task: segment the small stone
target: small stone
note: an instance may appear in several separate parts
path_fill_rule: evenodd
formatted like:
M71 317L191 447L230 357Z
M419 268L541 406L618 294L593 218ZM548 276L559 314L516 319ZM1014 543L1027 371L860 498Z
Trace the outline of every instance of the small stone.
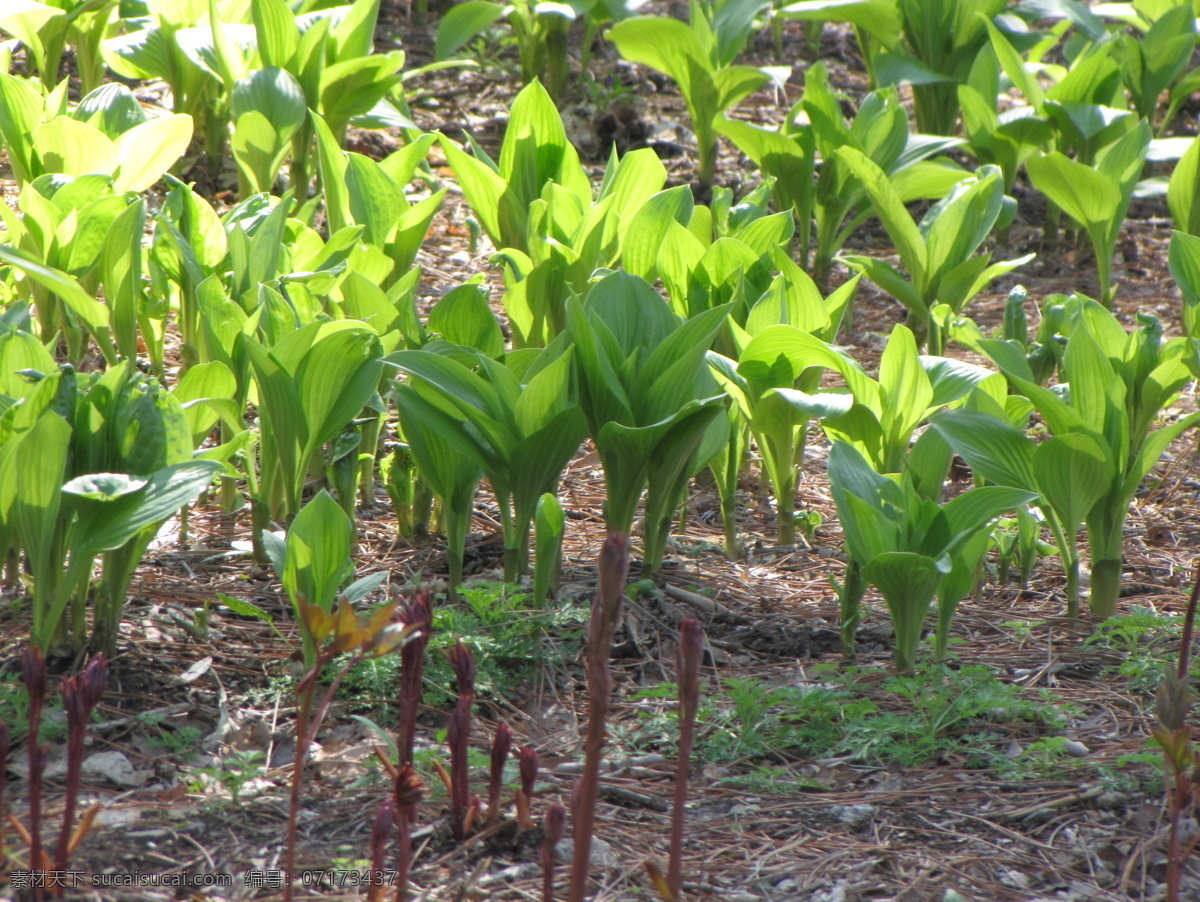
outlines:
M589 850L589 861L590 867L607 871L619 870L620 862L610 843L593 836ZM559 861L569 862L573 860L574 850L573 837L566 837L560 841L556 847L556 852Z
M1065 740L1062 746L1063 752L1070 757L1081 758L1085 758L1089 755L1090 751L1087 746L1082 743L1075 740Z
M1096 807L1105 810L1116 810L1124 808L1127 804L1127 798L1124 793L1113 791L1106 791L1097 796L1096 801Z
M831 811L838 820L853 827L858 827L870 822L874 818L876 810L873 805L860 803L848 805L837 805L832 807Z
M468 266L471 262L471 257L469 253L465 251L459 251L450 256L449 261L453 264L459 266Z

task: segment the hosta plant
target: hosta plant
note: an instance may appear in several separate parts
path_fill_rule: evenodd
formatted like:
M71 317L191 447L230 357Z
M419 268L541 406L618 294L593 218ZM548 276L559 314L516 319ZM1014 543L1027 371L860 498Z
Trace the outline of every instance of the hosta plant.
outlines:
M1113 253L1125 214L1142 171L1151 137L1150 129L1144 119L1118 140L1097 151L1094 167L1072 159L1057 151L1029 159L1026 167L1033 185L1086 230L1095 253L1099 276L1101 300L1105 306L1110 306L1116 294L1111 275Z
M538 501L543 494L556 492L561 472L587 433L587 421L571 394L572 358L558 346L539 351L513 352L503 364L481 354L469 364L456 360L457 347L444 343L392 354L387 360L408 376L407 386L400 387L404 397L402 426L406 429L413 416L422 419L422 429L436 429L456 452L475 461L485 472L499 504L504 536L504 579L515 582L527 569L529 537Z
M862 153L848 146L836 151L841 161L860 179L907 272L907 278L894 267L877 258L853 255L842 258L902 303L909 311L911 323L920 343L936 354L943 353L945 336L937 318L931 316L935 305L944 305L956 314L993 280L1029 261L1033 255L992 263L990 253L974 254L996 225L1011 219L1013 208L1005 196L1002 175L996 167L984 166L974 176L957 184L952 192L932 207L918 224L914 221L882 169Z
M848 365L842 356L831 358L830 362L846 381L854 403L844 415L823 420L822 425L829 439L854 446L878 473L898 473L906 469L906 460L915 431L936 411L959 402L978 387L1003 397L1003 379L993 371L964 361L919 355L914 335L906 326L898 325L893 328L881 358L877 380L867 376L857 364ZM935 497L945 473L944 468L940 474L934 473L929 493Z
M644 574L654 573L660 565L669 530L689 477L707 461L695 459L706 430L721 411L723 398L706 365L706 353L728 314L728 307L715 307L682 324L667 304L644 280L620 272L608 275L594 287L585 304L573 301L568 308L568 329L580 383L580 402L606 474L605 518L611 532L630 531L642 493L646 490Z
M269 349L251 338L244 343L255 377L262 430L260 444L258 490L262 503L266 504L273 519L288 519L299 511L306 478L318 455L354 420L377 392L383 372L378 336L368 326L352 321L313 323L283 337Z
M110 654L115 651L123 609L136 566L164 521L193 499L223 467L218 461L192 460L192 440L180 401L125 363L96 378L78 377L70 369L35 375L38 385L5 413L4 424L9 436L0 449L0 520L14 525L7 538L22 546L34 583L32 602L33 640L45 650L67 638L68 610L72 645L82 647L87 635L85 608L95 559L102 556L103 578L95 594L91 645Z
M472 154L467 153L445 137L441 137L441 145L460 185L480 224L497 248L513 248L528 253L528 226L532 204L540 197L547 182L552 182L573 193L583 205L591 200L591 184L579 161L578 154L568 140L557 109L543 87L535 81L524 88L513 101L499 160L493 162L482 149L472 142Z
M108 31L117 4L116 0L60 0L56 3L47 3L36 0L10 0L0 14L0 31L12 35L26 50L27 64L36 71L45 87L49 89L58 83L62 56L67 45L74 49L74 62L85 94L99 85L104 69L99 51L101 42Z
M852 121L847 121L823 63L818 63L806 72L804 97L789 115L789 122L801 109L809 120L812 140L821 158L812 204L816 235L814 278L824 283L835 255L873 211L860 177L838 158L838 148L847 147L860 151L886 173L904 203L919 199L940 199L968 174L957 167L932 159L961 143L958 139L910 133L909 118L894 87L871 92L863 99Z
M997 516L1034 500L1036 494L1007 487L993 486L973 489L944 504L919 492L909 472L898 480L880 475L854 447L835 441L829 457L830 482L850 557L861 569L862 578L876 586L888 605L895 632L893 659L898 674L914 671L918 647L931 602L954 571L957 557ZM952 612L939 612L938 651L944 651ZM951 594L943 598L948 607L958 603L959 598Z
M855 399L846 393L816 391L824 369L854 369L854 362L819 339L792 325L772 325L755 335L742 350L737 363L712 352L708 358L714 374L729 393L755 439L776 502L780 544L791 544L795 539L795 505L797 485L809 420L846 415Z
M697 178L702 187L712 186L716 173L717 136L716 125L718 117L767 83L771 75L762 69L732 64L757 9L763 4L757 0L729 0L710 18L706 6L693 1L690 8L690 25L673 18L641 16L619 22L609 30L608 36L623 57L661 72L675 81L683 97L696 137L698 157Z
M469 0L451 7L439 22L435 40L435 59L444 60L475 39L500 19L507 19L517 43L521 64L521 80L527 84L537 80L543 81L552 99L561 100L569 72L567 46L567 34L580 11L578 3L520 0L510 5L484 0Z
M1005 0L883 0L867 2L840 0L810 0L784 6L780 14L786 18L848 22L854 27L873 86L911 84L919 132L951 136L958 113L956 86L965 82L978 53L988 42L986 24L1006 7Z
M988 341L981 345L1017 390L1031 400L1054 437L1063 440L1057 463L1063 472L1056 489L1065 493L1071 481L1086 474L1098 484L1095 503L1088 506L1083 495L1066 500L1079 507L1087 528L1091 570L1090 608L1095 617L1111 617L1116 609L1123 567L1124 526L1129 506L1146 475L1153 469L1170 443L1200 420L1200 413L1186 414L1157 429L1152 428L1180 389L1194 377L1188 365L1191 357L1187 338L1163 340L1161 323L1151 315L1139 313L1139 327L1128 333L1114 315L1094 300L1075 296L1068 305L1069 314L1062 328L1068 339L1060 365L1060 376L1070 389L1062 394L1038 385L1021 347L1008 342Z

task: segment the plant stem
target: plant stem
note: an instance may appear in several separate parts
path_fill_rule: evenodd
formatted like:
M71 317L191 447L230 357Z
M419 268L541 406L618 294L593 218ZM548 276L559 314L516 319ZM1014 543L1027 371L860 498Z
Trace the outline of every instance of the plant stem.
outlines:
M680 728L679 749L674 791L667 883L674 900L681 900L683 831L690 764L699 700L699 674L704 648L704 632L698 620L689 616L681 622L677 672L680 711L679 716Z
M584 902L599 783L599 775L605 736L605 727L612 687L608 664L612 640L620 614L629 564L627 536L610 532L600 553L600 586L593 603L589 627L586 665L589 701L584 770L573 794L574 845L569 902Z

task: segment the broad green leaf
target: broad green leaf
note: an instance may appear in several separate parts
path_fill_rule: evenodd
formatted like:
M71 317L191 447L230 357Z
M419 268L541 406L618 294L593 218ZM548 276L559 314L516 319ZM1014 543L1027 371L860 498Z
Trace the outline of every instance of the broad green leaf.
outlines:
M955 410L940 414L931 420L932 427L943 435L957 454L961 456L976 476L991 483L1018 488L1033 488L1036 484L1033 463L1034 445L1022 432L1007 422L989 414L965 410Z
M435 42L434 59L445 60L480 34L496 21L507 14L510 8L490 0L468 0L452 7L442 18L438 25Z
M161 179L163 175L184 154L191 140L193 128L191 115L176 114L152 119L125 132L117 138L115 144L120 163L113 190L139 192L149 189Z
M919 231L884 172L865 155L851 147L844 147L837 150L838 157L862 181L877 214L895 243L897 251L916 285L923 282L928 264L925 243Z
M1067 531L1074 532L1088 515L1097 502L1112 489L1116 473L1108 452L1093 437L1080 433L1068 433L1055 436L1039 444L1034 452L1033 461L1038 488L1059 517Z

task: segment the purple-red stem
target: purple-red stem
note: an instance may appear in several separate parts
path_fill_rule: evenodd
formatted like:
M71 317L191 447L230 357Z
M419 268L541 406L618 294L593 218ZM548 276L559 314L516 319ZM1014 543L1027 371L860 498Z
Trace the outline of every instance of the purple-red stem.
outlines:
M38 871L44 867L41 837L41 785L44 767L49 751L49 745L37 746L35 742L30 745L30 786L29 790L30 802L30 868ZM34 881L33 892L35 902L40 902L44 897L44 892L40 882Z
M350 670L362 661L365 655L356 655L347 662L329 687L315 713L310 717L317 679L322 669L332 659L331 655L318 656L317 662L303 678L297 687L297 720L296 747L290 798L286 856L286 873L283 897L286 902L291 902L294 890L293 883L295 868L298 815L300 804L300 787L303 770L312 743L327 712L332 699L343 680Z
M1196 782L1196 773L1187 773L1177 769L1169 799L1170 819L1167 877L1167 902L1178 902L1182 878L1183 865L1194 849L1200 836L1193 837L1184 849L1179 844L1179 824L1183 810L1189 802L1194 803L1197 789ZM1195 580L1189 600L1181 643L1177 677L1180 686L1186 685L1197 608L1200 601L1200 566L1198 566ZM1200 762L1196 762L1196 769L1200 771ZM1187 729L1182 723L1180 729Z
M43 866L41 834L41 778L49 746L41 747L38 743L46 689L46 667L43 654L35 645L28 645L22 659L23 680L29 693L28 729L30 788L30 868L40 870ZM35 902L40 902L44 897L43 888L36 881L33 891Z
M693 744L695 723L699 701L699 672L703 656L705 638L703 629L698 620L689 616L681 622L677 666L677 678L679 697L679 725L680 729L679 750L674 793L667 879L667 885L675 901L681 900L683 833L690 761Z
M10 747L9 734L6 724L0 720L0 860L7 860L5 841L5 826L7 822L7 801L6 796L7 764Z
M488 810L487 818L489 823L494 822L500 817L500 795L502 790L504 766L510 753L512 740L512 732L506 722L500 721L497 727L492 746L489 779Z
M518 754L518 768L521 785L516 794L516 804L518 824L519 829L529 829L532 825L531 807L540 765L538 752L534 746L528 745L520 747Z
M600 585L593 603L588 633L586 668L589 698L584 770L573 798L574 846L568 902L584 902L599 783L600 768L605 738L605 723L609 708L612 686L608 663L612 641L620 616L628 569L628 539L620 533L610 533L602 546L599 562Z
M560 804L555 803L548 807L544 820L544 834L541 854L543 870L543 879L542 902L554 902L554 874L557 858L556 847L564 835L566 819L566 809Z
M92 711L102 696L107 678L108 666L103 654L99 654L89 664L81 674L65 681L60 688L68 721L67 776L65 808L56 852L55 869L66 871L70 852L73 823L81 787L82 768L87 727Z
M372 856L372 870L367 902L380 902L383 896L384 885L380 878L385 868L388 842L391 827L396 815L394 798L387 798L380 806L372 830L371 842Z
M417 717L423 689L423 674L426 650L432 631L432 595L422 592L402 604L400 619L412 625L415 631L412 637L400 650L401 662L401 683L398 718L398 754L400 766L411 765L413 761Z
M415 821L417 807L424 793L424 787L411 765L403 765L397 773L394 791L396 814L398 830L398 850L396 902L406 902L411 856L411 823Z
M448 723L447 738L451 759L450 774L451 778L452 832L455 839L459 841L464 840L466 831L465 825L469 800L469 764L468 755L471 718L471 696L460 695Z

